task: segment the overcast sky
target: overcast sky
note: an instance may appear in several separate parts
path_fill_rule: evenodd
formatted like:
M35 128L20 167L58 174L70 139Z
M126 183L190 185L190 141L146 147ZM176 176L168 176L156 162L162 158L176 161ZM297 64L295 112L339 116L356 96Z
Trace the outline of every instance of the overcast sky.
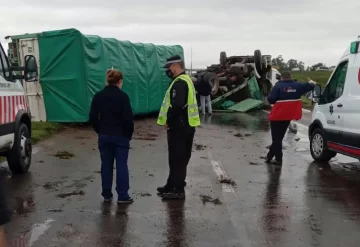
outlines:
M269 54L275 56L282 54L286 60L292 58L303 61L307 66L320 62L325 62L328 66L335 65L345 49L360 33L360 20L359 16L360 0L305 0L301 1L283 0L263 0L259 1L239 0L184 0L180 1L158 0L134 0L130 1L118 0L73 0L34 0L28 1L22 0L15 3L10 1L1 1L1 13L0 40L3 44L5 35L13 35L69 28L75 28L86 34L91 34L138 42L149 42L157 44L179 44L183 46L188 68L190 64L190 51L192 46L193 54L193 67L203 67L219 61L219 55L221 51L226 51L228 56L233 55L251 55L255 49L260 49L263 54Z

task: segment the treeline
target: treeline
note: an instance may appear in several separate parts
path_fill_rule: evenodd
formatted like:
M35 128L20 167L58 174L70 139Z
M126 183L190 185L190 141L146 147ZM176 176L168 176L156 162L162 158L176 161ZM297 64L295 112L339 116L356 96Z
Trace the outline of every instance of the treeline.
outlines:
M292 70L305 71L315 71L319 68L323 69L324 70L331 69L328 67L326 67L324 63L320 62L311 66L306 66L304 62L296 60L297 59L290 59L287 61L284 60L282 56L283 55L278 55L277 57L272 59L272 63L273 67L275 67L280 71Z

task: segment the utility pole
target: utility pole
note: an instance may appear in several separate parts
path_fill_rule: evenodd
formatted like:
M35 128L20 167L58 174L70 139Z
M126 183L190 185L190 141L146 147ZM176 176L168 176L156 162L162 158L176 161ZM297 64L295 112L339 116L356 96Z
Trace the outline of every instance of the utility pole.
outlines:
M190 74L192 77L192 44L191 47L191 63Z

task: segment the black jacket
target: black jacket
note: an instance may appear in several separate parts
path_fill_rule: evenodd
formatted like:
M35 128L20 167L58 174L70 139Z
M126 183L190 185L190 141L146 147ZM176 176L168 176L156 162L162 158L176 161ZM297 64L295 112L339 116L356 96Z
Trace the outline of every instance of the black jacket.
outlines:
M209 96L211 94L212 88L209 82L204 79L203 76L199 76L199 82L198 80L196 84L197 84L196 89L199 95L204 96Z
M95 95L92 101L89 117L89 121L92 126L96 132L100 135L120 136L131 140L134 129L133 115L129 98L126 93L116 86L112 85L109 85Z
M170 90L170 98L171 106L168 111L167 116L167 124L169 129L185 128L190 127L188 120L187 104L188 92L188 87L186 81L182 80L183 79L178 79L173 85ZM186 73L183 73L178 76L185 74Z

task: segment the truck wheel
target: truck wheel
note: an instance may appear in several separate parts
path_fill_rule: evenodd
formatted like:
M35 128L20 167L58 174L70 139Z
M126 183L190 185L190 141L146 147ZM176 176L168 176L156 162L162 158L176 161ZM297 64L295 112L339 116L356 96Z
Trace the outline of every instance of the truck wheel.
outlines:
M327 162L331 160L332 158L336 156L336 152L334 152L330 150L328 150L327 145L327 141L325 137L324 133L322 129L316 129L312 132L310 140L310 148L311 154L314 160L320 162Z
M10 170L15 174L19 174L28 172L31 163L32 149L30 135L28 127L23 123L22 122L16 134L15 132L15 137L13 146L7 156L7 159Z
M227 56L225 51L224 51L220 53L220 65L222 65L222 66L226 64L227 60Z
M255 67L258 73L260 74L262 72L263 68L263 61L262 56L260 50L255 50L254 55L254 59Z

